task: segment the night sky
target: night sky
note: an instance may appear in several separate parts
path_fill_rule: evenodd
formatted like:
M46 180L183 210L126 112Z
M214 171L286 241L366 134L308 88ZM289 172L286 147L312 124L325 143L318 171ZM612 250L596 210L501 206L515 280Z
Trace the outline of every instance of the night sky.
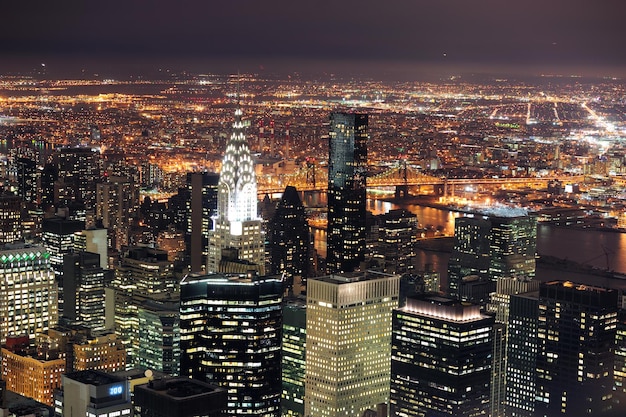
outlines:
M562 68L566 69L601 68L626 73L626 3L622 0L429 0L360 0L276 1L230 0L125 0L99 1L87 0L39 1L16 0L2 2L0 31L0 71L37 61L53 62L58 68L79 65L176 65L181 69L185 64L219 62L237 66L245 62L257 68L298 69L299 62L323 68L325 63L338 62L356 67L387 68L422 65L491 69L504 68Z

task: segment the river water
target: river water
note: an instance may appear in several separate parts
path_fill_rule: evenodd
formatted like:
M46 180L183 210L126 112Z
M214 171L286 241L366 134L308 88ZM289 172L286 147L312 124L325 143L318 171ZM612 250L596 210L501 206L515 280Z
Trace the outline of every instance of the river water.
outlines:
M566 228L539 223L537 235L537 254L569 260L592 267L609 270L626 274L626 233ZM410 204L402 205L376 200L368 200L366 208L374 214L381 214L393 209L404 208L417 215L418 221L422 227L431 226L440 230L447 235L453 235L454 229L454 220L460 213L447 210ZM559 279L567 279L588 284L619 288L626 291L626 280L613 279L591 275L583 272L564 271L539 265L537 269L537 279L544 281ZM428 264L441 273L442 286L447 284L447 265L450 253L419 250L417 254L417 263L418 267ZM326 253L326 238L325 231L314 230L315 247L323 257Z

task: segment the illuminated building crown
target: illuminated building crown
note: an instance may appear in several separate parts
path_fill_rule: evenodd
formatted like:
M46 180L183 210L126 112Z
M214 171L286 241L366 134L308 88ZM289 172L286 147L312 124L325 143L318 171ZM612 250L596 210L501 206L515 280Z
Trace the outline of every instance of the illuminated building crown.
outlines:
M231 222L240 222L258 219L257 208L257 185L253 160L245 137L241 108L237 107L235 114L235 120L233 124L233 131L227 145L223 160L218 189L218 217L226 219Z

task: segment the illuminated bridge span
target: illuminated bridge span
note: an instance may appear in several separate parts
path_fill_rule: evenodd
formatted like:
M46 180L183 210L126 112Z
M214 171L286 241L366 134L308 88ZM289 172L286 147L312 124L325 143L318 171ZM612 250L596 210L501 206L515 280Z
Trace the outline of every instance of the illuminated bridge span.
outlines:
M448 179L424 174L416 169L409 166L397 166L367 178L367 187L371 189L389 187L439 186L452 189L458 186L488 185L499 186L503 188L522 186L538 188L546 188L549 183L557 180L566 183L582 183L585 176L556 176L501 178L458 178ZM263 195L283 192L285 187L289 185L295 187L300 191L326 191L328 184L327 170L308 166L304 166L293 173L276 175L258 175L258 192Z

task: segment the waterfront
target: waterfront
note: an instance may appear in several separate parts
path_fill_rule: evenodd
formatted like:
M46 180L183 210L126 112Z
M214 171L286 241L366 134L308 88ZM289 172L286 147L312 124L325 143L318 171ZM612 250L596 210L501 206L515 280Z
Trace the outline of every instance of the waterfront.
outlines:
M626 233L560 227L539 223L537 235L537 251L538 255L573 261L583 266L595 268L599 270L608 270L626 274ZM448 210L411 204L403 205L377 200L368 200L367 207L373 214L381 214L393 209L404 208L417 215L419 224L424 227L433 227L448 235L454 235L454 220L460 213ZM580 271L557 269L553 266L539 264L537 268L537 278L543 281L558 279L566 279L594 285L615 287L626 290L626 280L612 279ZM416 267L421 268L428 264L442 275L442 285L447 285L447 265L450 254L445 252L417 250ZM315 249L324 257L326 253L325 231L314 230Z

